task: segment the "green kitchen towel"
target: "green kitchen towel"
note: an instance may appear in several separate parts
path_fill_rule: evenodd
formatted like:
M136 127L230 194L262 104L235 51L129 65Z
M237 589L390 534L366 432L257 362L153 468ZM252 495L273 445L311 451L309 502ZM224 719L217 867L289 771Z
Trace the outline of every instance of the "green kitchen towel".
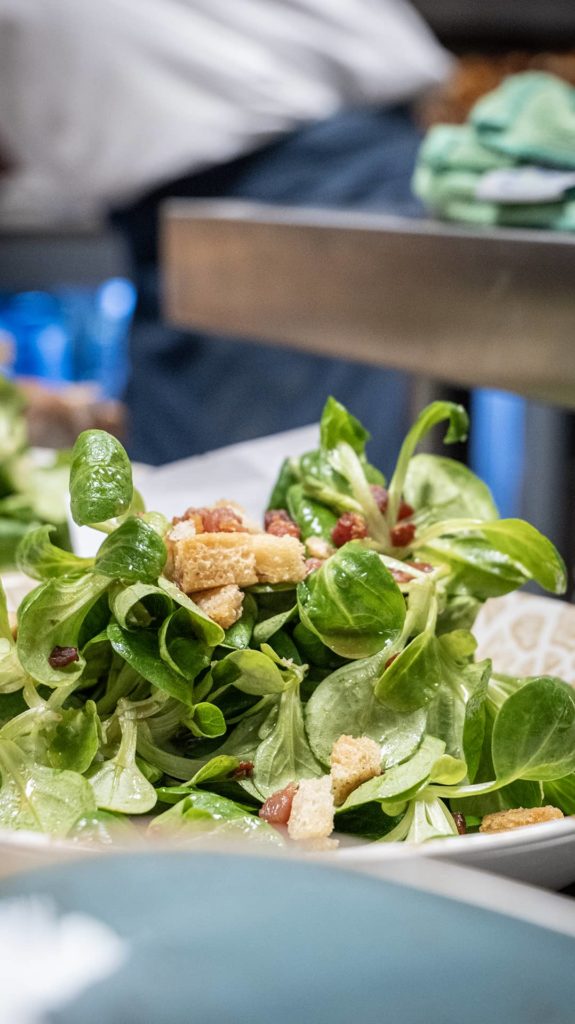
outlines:
M420 149L413 180L413 191L433 213L447 219L488 226L499 225L546 228L561 231L575 231L575 183L571 172L575 167L575 90L550 74L527 73L511 77L474 107L468 124L460 125L437 125L429 131Z
M575 88L553 75L542 72L526 72L508 78L495 90L479 100L471 112L470 122L477 132L478 139L488 148L520 161L556 167L575 168Z

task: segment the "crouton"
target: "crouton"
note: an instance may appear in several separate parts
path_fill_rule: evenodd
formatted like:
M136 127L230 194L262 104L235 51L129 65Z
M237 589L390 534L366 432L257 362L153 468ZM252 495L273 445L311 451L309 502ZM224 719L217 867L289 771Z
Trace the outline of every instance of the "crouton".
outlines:
M365 736L358 738L342 734L333 746L330 759L332 787L334 801L337 806L343 804L348 795L361 784L381 773L381 747L373 740Z
M234 584L241 587L253 585L259 581L256 571L256 558L251 545L252 535L236 532L234 533L203 533L170 542L171 556L171 569L174 580L185 593L189 593Z
M305 545L309 556L322 561L330 557L335 551L334 547L321 537L313 536L306 540Z
M276 536L272 534L260 533L251 535L251 543L255 558L256 572L259 581L267 583L292 582L298 582L304 579L305 575L304 548L300 541L290 536Z
M288 834L292 840L312 841L326 839L333 830L335 809L331 787L331 777L327 775L320 778L304 779L299 782L298 790L294 797L288 824Z
M562 811L548 804L547 806L524 809L519 808L495 812L484 816L479 831L483 833L491 834L511 830L517 828L563 818Z
M192 599L201 610L205 614L224 629L228 629L241 617L243 600L243 593L235 583L205 590L190 594Z

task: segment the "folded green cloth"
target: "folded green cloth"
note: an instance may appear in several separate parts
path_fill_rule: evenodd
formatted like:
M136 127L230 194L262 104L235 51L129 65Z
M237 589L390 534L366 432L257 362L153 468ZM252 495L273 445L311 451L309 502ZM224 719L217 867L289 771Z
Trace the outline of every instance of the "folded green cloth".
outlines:
M468 125L438 125L430 130L420 149L413 180L413 190L433 212L445 218L474 224L537 227L565 231L575 231L575 189L563 192L559 186L554 196L536 191L537 201L517 199L514 203L490 200L509 198L509 192L482 195L479 186L490 173L499 172L516 180L519 173L533 176L549 174L548 170L537 171L537 166L575 169L575 90L553 76L536 72L512 76L474 107Z
M481 143L493 150L521 161L549 166L575 169L575 88L553 75L542 72L527 72L507 78L501 86L481 99L471 111L470 120Z

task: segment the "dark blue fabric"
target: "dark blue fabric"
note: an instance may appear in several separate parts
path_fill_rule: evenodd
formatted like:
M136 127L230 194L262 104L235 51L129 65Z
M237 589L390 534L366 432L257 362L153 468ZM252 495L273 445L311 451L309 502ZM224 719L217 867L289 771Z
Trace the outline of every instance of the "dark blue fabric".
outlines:
M134 260L139 302L132 339L132 377L127 398L131 417L130 452L134 458L151 463L159 463L279 430L300 426L317 420L327 396L333 393L364 421L374 435L371 457L389 471L407 422L407 380L403 374L284 349L169 329L161 323L158 307L157 280L157 223L160 201L170 196L238 198L283 205L370 210L415 216L422 212L409 187L420 135L407 108L349 110L319 124L308 126L257 152L226 165L172 182L114 216L128 240Z

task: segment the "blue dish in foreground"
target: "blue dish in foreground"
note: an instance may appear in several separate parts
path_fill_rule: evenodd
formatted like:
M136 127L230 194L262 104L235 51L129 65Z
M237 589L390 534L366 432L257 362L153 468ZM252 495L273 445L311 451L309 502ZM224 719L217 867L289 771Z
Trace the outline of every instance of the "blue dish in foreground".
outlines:
M573 1023L575 940L529 924L437 896L318 865L221 854L181 853L109 857L32 873L0 883L0 900L36 895L50 899L60 913L81 912L107 924L128 945L128 957L116 973L88 989L70 1005L49 1017L50 1024L181 1024L286 1024L293 1021L326 1024L397 1022L403 1024L489 1024ZM30 964L30 984L34 985L34 965Z

